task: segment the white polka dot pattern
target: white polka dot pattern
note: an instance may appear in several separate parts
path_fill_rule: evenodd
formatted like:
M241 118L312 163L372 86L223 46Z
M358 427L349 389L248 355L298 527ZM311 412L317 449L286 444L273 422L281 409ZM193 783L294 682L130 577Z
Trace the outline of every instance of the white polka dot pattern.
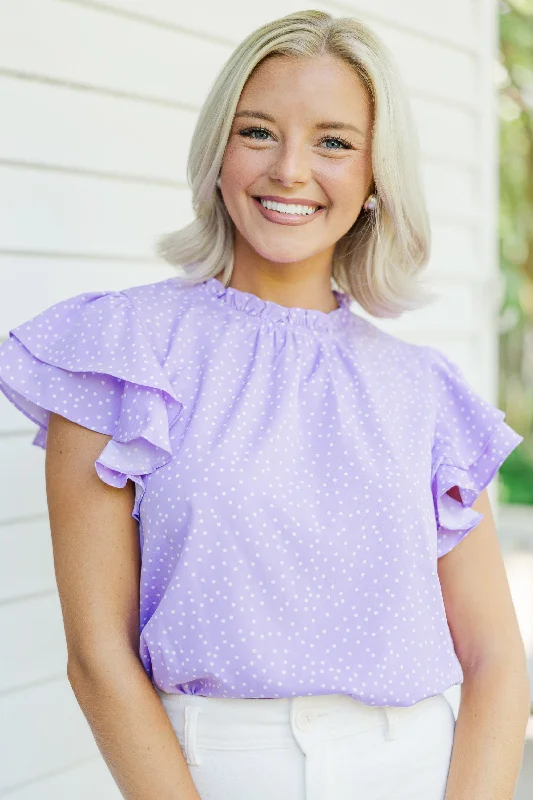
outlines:
M434 358L432 370L436 400L436 420L433 450L432 489L434 498L438 536L438 557L446 554L471 530L481 521L483 515L470 507L484 488L488 485L507 456L524 439L504 422L505 412L491 405L473 391L459 367L437 349L427 347ZM446 493L453 486L459 486L462 504Z
M0 349L0 388L16 406L40 427L32 443L45 448L49 413L53 411L85 427L114 437L107 444L95 464L96 471L105 482L122 488L129 477L144 489L143 476L172 459L169 437L169 425L181 411L182 407L151 347L136 312L128 298L119 292L95 293L82 294L59 303L12 330L8 340Z
M33 443L44 448L50 410L111 437L94 464L100 479L119 488L130 478L137 485L133 516L138 520L142 555L140 583L140 659L153 682L164 691L241 698L346 693L370 705L410 705L463 681L448 626L437 571L437 558L452 549L482 518L470 506L522 438L504 422L504 412L488 404L472 390L456 365L434 348L404 342L351 311L348 296L336 292L339 308L331 312L287 307L223 285L216 277L190 287L175 278L119 291L85 293L58 303L14 329L0 349L0 387L8 399L40 427ZM462 503L446 494L452 486L459 486Z

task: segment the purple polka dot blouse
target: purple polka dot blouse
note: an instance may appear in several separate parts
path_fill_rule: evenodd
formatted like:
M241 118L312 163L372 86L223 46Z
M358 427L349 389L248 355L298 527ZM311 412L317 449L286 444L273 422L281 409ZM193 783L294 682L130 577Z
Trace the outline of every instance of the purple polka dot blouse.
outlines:
M173 278L119 291L89 291L57 303L13 329L0 349L0 387L7 398L40 427L32 443L45 449L49 411L110 437L94 463L101 480L116 487L135 482L134 518L138 521L141 555L139 656L153 683L165 692L236 698L270 698L343 692L369 705L409 706L464 680L447 622L437 571L437 559L458 544L483 518L471 505L522 438L504 420L505 414L475 393L457 366L436 348L404 342L351 310L348 295L335 291L339 307L330 312L279 305L211 278L191 286ZM459 486L461 502L446 492Z

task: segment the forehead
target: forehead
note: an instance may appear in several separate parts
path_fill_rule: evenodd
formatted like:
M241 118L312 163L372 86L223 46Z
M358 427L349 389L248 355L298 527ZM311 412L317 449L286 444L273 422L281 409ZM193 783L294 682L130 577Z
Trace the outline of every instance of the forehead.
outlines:
M282 112L307 113L314 111L322 116L327 115L328 110L346 115L352 113L361 118L369 115L371 107L371 99L367 89L353 67L337 57L330 55L313 58L288 57L276 55L264 60L257 66L248 79L240 96L237 111L251 107L252 101L254 109L275 114L277 110Z

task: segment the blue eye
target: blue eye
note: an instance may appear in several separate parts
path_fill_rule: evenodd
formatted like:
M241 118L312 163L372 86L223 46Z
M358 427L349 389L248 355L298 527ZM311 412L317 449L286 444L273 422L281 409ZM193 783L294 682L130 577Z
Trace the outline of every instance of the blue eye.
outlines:
M262 126L253 127L239 130L239 135L257 141L265 141L267 136L258 138L259 137L254 136L255 133L264 134L268 136L272 135L268 129ZM319 140L319 144L326 141L336 142L341 147L327 147L326 149L334 150L345 149L353 149L353 146L348 141L335 137L326 136Z
M244 137L251 138L256 138L251 135L256 132L270 134L269 130L263 127L252 127L254 128L249 128L239 131L239 134ZM263 139L259 139L260 142Z
M344 150L345 149L353 149L349 142L348 142L337 137L323 137L320 141L322 142L327 141L331 141L336 142L342 145ZM340 149L338 148L333 148L334 149ZM327 148L327 149L331 149L331 148Z

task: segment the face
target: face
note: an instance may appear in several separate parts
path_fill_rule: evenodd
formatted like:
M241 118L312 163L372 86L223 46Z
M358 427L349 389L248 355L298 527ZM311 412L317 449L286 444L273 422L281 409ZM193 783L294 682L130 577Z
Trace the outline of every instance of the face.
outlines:
M267 261L279 263L302 262L309 259L331 261L335 244L353 225L372 187L371 144L372 108L369 96L362 82L349 66L336 57L326 56L313 60L275 56L262 62L248 80L241 94L226 149L221 172L221 189L226 207L235 225L235 253L247 252ZM281 202L309 207L296 210L310 213L284 213L285 206L280 210L264 208L265 198L276 198Z

